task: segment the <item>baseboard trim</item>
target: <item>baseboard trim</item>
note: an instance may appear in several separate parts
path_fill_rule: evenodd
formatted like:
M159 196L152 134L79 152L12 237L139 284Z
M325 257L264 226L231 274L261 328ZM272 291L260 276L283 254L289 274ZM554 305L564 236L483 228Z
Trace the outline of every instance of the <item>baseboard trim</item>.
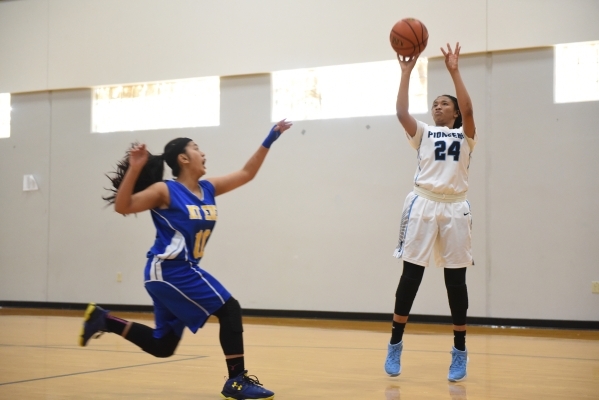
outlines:
M243 309L243 315L248 316L279 318L319 319L382 322L392 321L392 314L386 313L341 312L323 311L281 310L254 309ZM507 327L538 328L589 330L599 330L599 321L555 320L505 318L480 317L468 316L468 325ZM0 307L15 308L54 309L67 310L85 310L87 303L45 302L29 301L0 301ZM451 316L411 314L409 318L410 322L437 324L451 324ZM102 303L102 307L113 311L128 312L153 312L153 307L149 305L109 304Z

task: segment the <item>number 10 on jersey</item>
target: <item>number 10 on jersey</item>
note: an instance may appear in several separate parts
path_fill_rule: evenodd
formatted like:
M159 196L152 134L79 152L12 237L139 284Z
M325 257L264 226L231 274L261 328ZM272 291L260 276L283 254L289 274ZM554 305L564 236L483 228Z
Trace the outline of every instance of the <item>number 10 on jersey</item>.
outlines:
M205 245L211 233L211 229L205 229L207 230L202 230L197 233L196 235L194 247L193 252L194 257L198 259L202 257L203 257Z

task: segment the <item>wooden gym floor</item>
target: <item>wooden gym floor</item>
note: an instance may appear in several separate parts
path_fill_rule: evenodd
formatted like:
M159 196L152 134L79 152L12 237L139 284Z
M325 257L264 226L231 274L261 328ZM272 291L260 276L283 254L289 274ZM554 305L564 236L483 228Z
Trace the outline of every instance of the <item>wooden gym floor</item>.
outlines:
M399 377L391 378L385 375L383 366L389 334L389 323L260 318L244 317L246 368L276 394L275 399L356 399L391 400L434 399L466 400L487 399L599 399L599 331L587 331L469 327L467 339L469 354L468 376L465 381L453 384L446 380L452 342L451 325L408 324L404 338L403 371ZM11 309L0 309L0 399L219 399L226 370L218 339L218 324L211 321L195 335L186 331L175 355L166 359L153 358L117 335L105 334L84 348L77 346L82 312ZM152 326L151 314L114 313Z

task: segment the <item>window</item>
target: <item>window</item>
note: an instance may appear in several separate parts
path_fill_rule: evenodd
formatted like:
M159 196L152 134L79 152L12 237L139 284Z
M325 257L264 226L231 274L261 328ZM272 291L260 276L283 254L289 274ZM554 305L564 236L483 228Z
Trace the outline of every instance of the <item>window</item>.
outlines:
M220 77L215 77L202 78L167 82L148 83L124 86L116 86L98 87L93 90L92 121L92 132L101 133L121 131L149 130L175 128L209 126L218 126L220 122Z
M574 43L559 45L555 46L555 68L554 99L555 103L566 103L571 102L594 101L599 100L599 42L586 42L582 43Z
M401 70L397 60L344 65L318 68L281 71L272 73L272 120L276 121L285 118L295 121L381 115L394 115ZM424 113L428 112L427 95L427 58L421 58L412 72L410 83L410 113Z
M10 93L0 93L0 138L6 138L10 137L11 105L11 97Z

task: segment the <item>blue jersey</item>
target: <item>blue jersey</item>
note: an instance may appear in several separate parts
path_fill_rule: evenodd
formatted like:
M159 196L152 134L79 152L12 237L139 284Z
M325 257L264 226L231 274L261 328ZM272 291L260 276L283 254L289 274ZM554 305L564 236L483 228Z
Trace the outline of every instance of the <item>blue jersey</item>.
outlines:
M186 261L198 264L202 256L207 242L214 228L217 218L217 209L215 203L215 188L208 180L198 181L203 196L200 198L194 194L182 184L173 180L164 181L169 191L170 203L167 209L153 208L151 213L153 221L157 231L155 243L148 253L148 258L156 258L166 260Z

